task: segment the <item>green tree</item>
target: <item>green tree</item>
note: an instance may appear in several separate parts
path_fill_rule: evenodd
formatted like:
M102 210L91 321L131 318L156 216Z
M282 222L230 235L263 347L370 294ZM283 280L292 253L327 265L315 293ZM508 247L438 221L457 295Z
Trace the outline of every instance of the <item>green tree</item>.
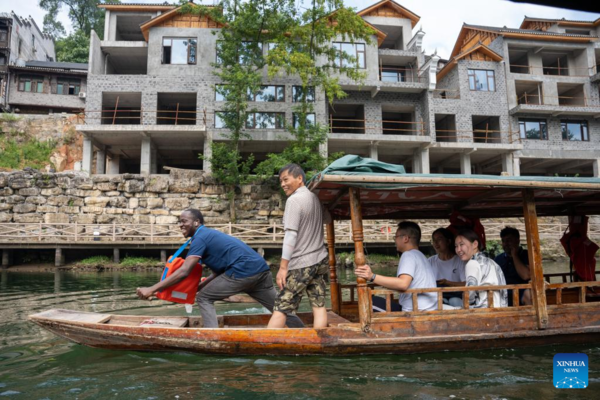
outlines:
M39 6L48 12L44 19L44 31L53 34L65 34L65 30L61 23L57 21L58 13L62 7L66 7L68 11L68 15L75 31L82 31L89 36L92 29L102 38L104 33L104 21L105 13L103 9L98 8L98 5L104 3L120 3L120 0L39 0Z
M79 30L66 37L55 41L56 61L67 62L87 63L89 55L89 47L90 39L83 31Z
M337 38L347 41L368 41L373 32L353 10L344 6L342 0L313 0L308 10L293 0L223 0L219 7L207 7L185 3L180 12L208 16L222 25L218 33L218 60L215 66L215 74L223 84L216 86L216 91L225 99L225 105L217 117L220 125L227 129L225 143L214 142L212 146L212 157L203 157L211 162L213 175L219 182L229 187L231 218L235 221L234 202L236 185L247 182L253 157L244 161L239 150L240 140L252 138L246 129L249 114L256 110L249 107L249 98L260 92L265 69L270 79L280 75L295 76L301 83L303 94L296 109L297 124L285 124L293 139L283 154L270 156L257 170L264 175L271 175L278 166L292 159L310 170L324 167L325 160L318 150L320 145L327 140L327 128L315 123L307 123L307 116L315 111L313 104L307 97L308 87L315 87L326 94L329 101L346 96L339 84L338 76L345 75L360 82L365 76L352 65L356 60L346 53L340 54L333 48L331 42ZM282 125L283 121L253 121L256 125ZM263 44L269 47L265 58Z

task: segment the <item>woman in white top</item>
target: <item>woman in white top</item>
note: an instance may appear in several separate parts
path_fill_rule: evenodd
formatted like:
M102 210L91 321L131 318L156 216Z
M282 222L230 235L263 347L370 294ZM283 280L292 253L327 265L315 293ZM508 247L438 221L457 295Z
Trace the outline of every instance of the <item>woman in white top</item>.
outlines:
M459 286L465 286L466 279L465 274L465 262L460 259L454 252L454 235L448 229L440 228L433 232L432 237L432 244L437 254L428 259L436 274L436 282L438 287ZM463 304L462 299L462 293L458 292L452 293L444 293L444 302L454 307L462 308Z
M466 286L506 285L505 278L501 269L494 261L484 256L480 251L480 240L477 234L471 230L460 230L457 235L455 241L456 254L467 263L465 267L466 282ZM469 303L471 308L488 308L488 302L487 291L469 291ZM495 308L508 306L507 290L494 290L493 301L493 305Z

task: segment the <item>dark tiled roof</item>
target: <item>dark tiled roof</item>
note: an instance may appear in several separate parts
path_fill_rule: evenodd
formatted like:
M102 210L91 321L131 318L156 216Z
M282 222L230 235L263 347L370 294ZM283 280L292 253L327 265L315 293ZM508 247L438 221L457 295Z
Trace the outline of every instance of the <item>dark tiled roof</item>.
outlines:
M43 68L56 69L72 70L81 71L88 71L88 63L59 62L37 61L27 61L26 64L27 67Z
M495 27L475 25L467 24L465 22L464 26L468 28L478 29L491 31L501 33L516 33L531 34L545 36L577 37L590 38L596 37L596 36L577 34L562 33L542 31L535 30L519 29L503 27Z

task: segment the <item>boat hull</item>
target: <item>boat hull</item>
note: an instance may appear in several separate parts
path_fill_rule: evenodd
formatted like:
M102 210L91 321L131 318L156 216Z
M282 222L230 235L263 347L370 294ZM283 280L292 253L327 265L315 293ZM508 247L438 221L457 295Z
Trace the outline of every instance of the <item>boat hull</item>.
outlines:
M525 347L558 344L600 343L600 326L574 328L491 333L479 333L455 335L438 335L414 337L399 337L387 332L364 333L358 328L358 324L348 324L322 329L275 329L238 327L208 329L203 328L152 327L70 321L46 317L43 313L30 316L31 320L43 328L59 336L79 344L102 349L139 351L185 351L206 354L233 355L336 355L401 354L449 351L467 351L487 349Z

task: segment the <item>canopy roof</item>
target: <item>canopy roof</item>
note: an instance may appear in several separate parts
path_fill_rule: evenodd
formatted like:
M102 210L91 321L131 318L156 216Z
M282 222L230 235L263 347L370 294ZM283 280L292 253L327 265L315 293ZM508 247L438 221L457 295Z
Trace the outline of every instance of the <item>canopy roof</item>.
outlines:
M531 189L534 194L538 216L582 214L591 215L600 214L600 178L528 177L473 175L468 176L441 174L405 174L402 167L356 156L348 155L336 161L311 180L308 186L319 198L335 219L348 219L350 215L348 188L352 187L361 188L362 219L447 219L454 210L460 211L463 215L484 218L507 217L518 217L523 215L523 189Z

